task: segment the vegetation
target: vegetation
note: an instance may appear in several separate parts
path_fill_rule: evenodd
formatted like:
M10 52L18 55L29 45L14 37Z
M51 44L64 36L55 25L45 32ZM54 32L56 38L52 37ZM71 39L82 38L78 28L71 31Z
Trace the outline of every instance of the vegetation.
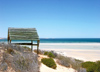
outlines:
M49 57L55 58L55 55L51 52L46 51L45 50L44 55L47 55Z
M44 54L43 53L41 50L38 50L39 55L40 54ZM37 53L37 50L35 48L34 52Z
M85 68L86 68L87 72L100 72L100 61L95 62L91 62L90 61L82 63L82 67Z
M48 51L46 51L45 50L44 55L48 55Z
M38 58L37 54L35 54L29 51L28 49L31 49L27 47L22 48L24 47L22 47L17 45L17 46L13 44L2 44L1 46L0 44L1 49L0 47L0 72L3 72L1 71L6 72L39 72L39 65Z
M41 62L47 66L51 68L56 69L57 66L56 65L55 61L51 58L45 58L41 59Z
M29 47L25 46L23 46L24 49L28 51L32 51L31 50Z
M48 52L48 57L56 58L55 57L53 54L54 53Z
M75 59L69 57L61 56L63 55L58 55L56 58L58 63L66 67L71 67L78 70L81 66L81 64L83 61Z
M23 70L24 69L28 68L28 64L29 62L27 59L25 60L22 55L19 60L16 60L16 62L21 69L23 66Z
M10 48L8 48L7 51L9 54L13 54L14 52L14 50Z

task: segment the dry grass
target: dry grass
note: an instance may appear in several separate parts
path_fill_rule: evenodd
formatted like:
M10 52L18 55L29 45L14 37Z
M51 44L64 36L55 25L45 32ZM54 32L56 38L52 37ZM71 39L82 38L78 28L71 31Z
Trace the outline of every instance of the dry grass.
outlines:
M80 69L81 65L81 64L83 61L69 57L61 56L63 55L58 54L56 58L58 63L62 65L67 67L71 67L77 70Z
M45 52L39 49L38 52L39 54L43 54ZM37 49L35 49L34 52L37 53Z
M39 70L39 65L38 58L37 54L35 54L31 52L30 52L28 48L24 48L17 45L18 46L11 44L0 44L0 47L2 47L0 50L1 51L2 50L3 50L2 53L0 52L0 57L2 57L1 61L0 62L0 72L38 72Z

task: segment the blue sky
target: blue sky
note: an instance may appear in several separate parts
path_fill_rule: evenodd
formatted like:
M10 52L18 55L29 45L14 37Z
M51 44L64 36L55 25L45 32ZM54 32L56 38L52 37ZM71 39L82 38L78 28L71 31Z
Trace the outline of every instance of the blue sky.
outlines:
M38 32L40 38L100 38L100 0L0 0L0 37L7 37L8 26L9 27L27 28L36 28Z

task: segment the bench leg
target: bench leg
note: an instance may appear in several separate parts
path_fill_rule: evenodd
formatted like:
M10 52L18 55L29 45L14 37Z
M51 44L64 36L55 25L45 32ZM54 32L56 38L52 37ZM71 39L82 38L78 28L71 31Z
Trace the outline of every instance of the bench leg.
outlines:
M31 41L32 45L31 46L31 53L33 49L33 41Z

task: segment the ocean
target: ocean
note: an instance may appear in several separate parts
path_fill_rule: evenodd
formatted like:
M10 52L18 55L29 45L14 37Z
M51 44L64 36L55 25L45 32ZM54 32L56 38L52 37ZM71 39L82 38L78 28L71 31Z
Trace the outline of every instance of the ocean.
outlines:
M42 49L81 49L94 50L100 50L100 38L50 38L48 39L40 38L40 43L39 48ZM18 42L19 43L29 43L32 41L23 41L15 40L11 42L16 43ZM7 39L0 39L0 43L5 42L3 43L7 43ZM36 46L34 46L34 49L36 49ZM36 41L32 42L35 43L36 43ZM30 45L29 47L31 47Z
M50 38L46 39L44 38L40 38L40 43L100 43L100 38ZM11 42L31 42L29 41L25 41L14 40L14 41ZM7 39L0 39L0 42L7 42ZM34 42L35 42L35 41L34 40Z
M87 61L95 61L100 60L100 38L51 38L47 39L43 38L40 38L40 40L39 49L44 50L48 50L46 51L50 50L51 52L51 50L56 52L65 56L71 57L82 60ZM16 40L11 42L15 43L19 42L20 44L21 42L24 43L25 42L26 44L26 42L30 43L32 41L20 41ZM0 43L3 43L1 42L7 43L7 39L0 39ZM35 46L33 46L33 50L36 49L38 48ZM35 43L36 43L36 41L32 42ZM27 46L30 47L31 49L31 46Z

